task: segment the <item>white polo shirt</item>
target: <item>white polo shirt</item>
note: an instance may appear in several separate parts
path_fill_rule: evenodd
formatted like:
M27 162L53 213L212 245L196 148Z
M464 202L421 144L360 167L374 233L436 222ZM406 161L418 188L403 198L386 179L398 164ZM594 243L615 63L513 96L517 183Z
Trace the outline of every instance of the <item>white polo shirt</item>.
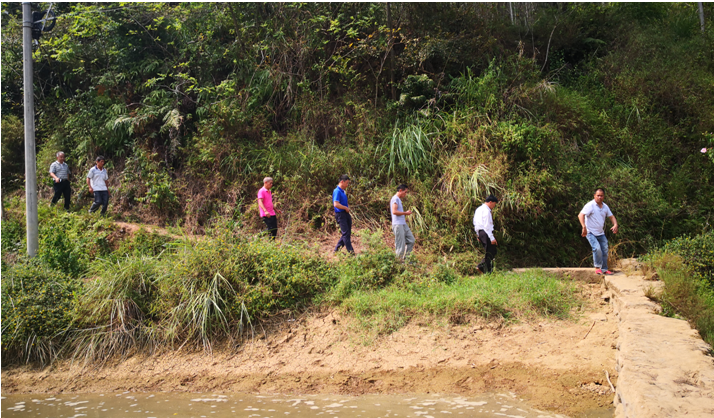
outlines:
M601 208L593 199L584 206L580 213L585 215L585 224L587 231L596 236L600 236L605 234L604 228L606 219L613 215L608 206L603 202Z
M108 175L106 169L99 169L95 166L89 170L87 177L88 179L89 177L91 186L94 191L107 191L106 180L108 180Z

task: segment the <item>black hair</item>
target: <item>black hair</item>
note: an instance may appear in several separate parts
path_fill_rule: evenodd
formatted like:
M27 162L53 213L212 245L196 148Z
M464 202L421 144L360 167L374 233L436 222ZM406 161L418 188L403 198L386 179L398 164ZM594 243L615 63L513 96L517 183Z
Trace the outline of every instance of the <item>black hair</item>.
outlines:
M605 189L601 187L597 187L599 188L596 188L594 194L598 192L599 191L603 191L601 192L605 193Z
M489 195L485 200L486 203L491 202L497 202L499 201L495 196L491 195Z
M397 191L400 191L408 189L408 186L405 184L401 184L397 186Z
M102 161L102 160L106 161L104 157L100 155L101 156L96 156L98 157L94 160L97 162Z
M339 179L340 182L345 181L347 181L351 179L347 176L349 175L344 174L340 176Z

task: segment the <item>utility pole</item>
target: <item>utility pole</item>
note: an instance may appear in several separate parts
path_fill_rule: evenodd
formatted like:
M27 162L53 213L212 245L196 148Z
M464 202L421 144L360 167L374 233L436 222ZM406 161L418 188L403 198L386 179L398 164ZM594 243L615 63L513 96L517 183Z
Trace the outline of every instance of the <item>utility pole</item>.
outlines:
M33 76L32 42L33 16L30 2L22 2L23 14L23 38L24 112L25 146L26 212L27 238L27 255L33 257L37 254L38 246L38 226L36 164L34 99Z

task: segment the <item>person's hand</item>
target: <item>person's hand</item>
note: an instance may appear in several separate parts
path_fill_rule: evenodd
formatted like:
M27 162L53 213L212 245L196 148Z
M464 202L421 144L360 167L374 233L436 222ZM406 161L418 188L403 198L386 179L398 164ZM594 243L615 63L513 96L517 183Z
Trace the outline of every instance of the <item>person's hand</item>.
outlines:
M94 193L94 191L92 187L90 185L89 187L89 191L90 193Z
M497 240L495 239L490 242L494 245L498 245L497 242Z
M617 234L619 229L618 226L619 225L614 225L610 230L615 234Z
M277 209L277 212L281 214L282 216L283 212L283 211L279 209Z
M407 215L411 215L413 213L410 209L409 211L407 211L403 214Z
M586 237L587 235L587 229L588 228L584 227L582 229L581 235L582 237Z
M55 183L59 183L61 180L57 177L55 177L54 180Z
M344 210L349 213L350 211L349 207L348 207Z

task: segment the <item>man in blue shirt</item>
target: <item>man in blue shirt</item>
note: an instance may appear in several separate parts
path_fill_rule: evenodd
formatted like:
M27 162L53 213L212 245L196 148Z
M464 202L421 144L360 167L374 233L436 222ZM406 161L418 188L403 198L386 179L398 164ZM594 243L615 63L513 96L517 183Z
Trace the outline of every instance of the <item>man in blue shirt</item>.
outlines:
M344 245L349 253L355 254L351 242L351 233L352 219L348 205L348 200L345 191L349 184L350 180L347 175L340 176L338 185L333 192L332 197L336 220L340 227L341 233L341 237L334 250L335 253L341 249Z

